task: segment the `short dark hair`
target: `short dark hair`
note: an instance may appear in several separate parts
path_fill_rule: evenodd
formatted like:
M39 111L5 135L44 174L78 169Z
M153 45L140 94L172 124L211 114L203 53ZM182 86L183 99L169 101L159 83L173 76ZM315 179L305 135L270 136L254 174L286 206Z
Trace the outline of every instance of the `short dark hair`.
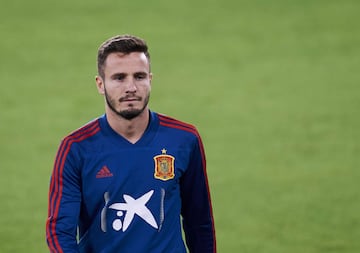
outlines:
M134 52L143 52L146 56L150 64L150 56L146 42L142 39L138 37L131 35L125 34L127 35L118 35L110 38L101 44L98 50L97 64L98 70L98 74L104 79L104 68L105 62L109 54L116 52L120 52L126 54Z

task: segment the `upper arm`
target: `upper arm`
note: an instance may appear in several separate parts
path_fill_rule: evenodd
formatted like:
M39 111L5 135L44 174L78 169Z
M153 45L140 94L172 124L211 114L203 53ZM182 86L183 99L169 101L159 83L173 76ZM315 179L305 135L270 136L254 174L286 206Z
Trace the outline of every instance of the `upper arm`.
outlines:
M51 181L49 191L48 214L48 218L46 226L46 236L48 245L51 252L72 252L70 251L76 252L77 247L76 234L80 208L81 194L80 190L81 186L80 182L81 178L79 171L78 164L74 151L71 146L71 142L64 140L60 146L56 157L51 177Z
M190 252L216 252L215 231L210 194L206 170L206 161L204 149L200 137L199 137L194 143L189 165L181 180L182 215L183 219L183 225L187 244Z

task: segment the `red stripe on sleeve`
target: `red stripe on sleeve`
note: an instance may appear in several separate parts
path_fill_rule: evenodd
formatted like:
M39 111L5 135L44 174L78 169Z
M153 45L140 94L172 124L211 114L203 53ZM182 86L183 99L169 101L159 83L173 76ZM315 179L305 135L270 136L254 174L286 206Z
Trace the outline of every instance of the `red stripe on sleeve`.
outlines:
M187 131L194 134L196 136L199 143L200 150L203 167L203 172L205 176L205 180L207 191L210 209L210 213L212 222L212 227L214 242L214 253L216 252L216 242L215 227L214 220L213 211L210 193L209 186L206 169L206 161L204 148L201 137L196 128L192 125L175 119L167 116L162 115L158 115L160 123L159 121L160 125L168 127L182 130Z
M55 160L53 173L51 179L49 194L48 221L47 219L46 230L49 247L52 252L63 252L59 243L56 233L56 222L60 208L60 204L62 196L63 182L62 174L66 158L69 152L71 145L75 142L79 142L87 138L92 136L97 133L100 129L98 120L91 122L90 123L71 134L63 140L60 146Z

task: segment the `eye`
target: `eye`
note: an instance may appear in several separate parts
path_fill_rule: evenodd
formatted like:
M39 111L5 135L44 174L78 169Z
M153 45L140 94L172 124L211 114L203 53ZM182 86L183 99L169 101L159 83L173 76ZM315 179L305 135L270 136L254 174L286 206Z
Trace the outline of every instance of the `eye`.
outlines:
M136 73L134 76L135 79L137 80L141 80L146 79L147 75L146 73Z
M114 81L115 80L122 81L126 78L126 75L124 74L117 74L113 76Z

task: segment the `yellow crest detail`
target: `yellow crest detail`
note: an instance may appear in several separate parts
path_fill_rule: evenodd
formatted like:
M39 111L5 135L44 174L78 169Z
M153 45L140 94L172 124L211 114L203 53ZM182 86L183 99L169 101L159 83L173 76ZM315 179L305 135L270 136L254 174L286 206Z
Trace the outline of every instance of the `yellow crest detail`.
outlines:
M166 154L167 150L166 149L162 149L162 154L154 157L155 167L154 177L164 181L175 178L174 167L174 162L175 158L173 156Z

